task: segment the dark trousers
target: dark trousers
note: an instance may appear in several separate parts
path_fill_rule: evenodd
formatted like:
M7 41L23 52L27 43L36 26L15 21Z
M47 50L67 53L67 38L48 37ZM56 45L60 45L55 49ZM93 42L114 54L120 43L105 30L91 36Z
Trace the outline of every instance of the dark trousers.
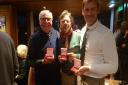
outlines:
M80 85L105 85L104 82L105 84L104 80L105 82L104 78L96 78L85 76L80 76L82 77L78 76L77 79L77 84Z

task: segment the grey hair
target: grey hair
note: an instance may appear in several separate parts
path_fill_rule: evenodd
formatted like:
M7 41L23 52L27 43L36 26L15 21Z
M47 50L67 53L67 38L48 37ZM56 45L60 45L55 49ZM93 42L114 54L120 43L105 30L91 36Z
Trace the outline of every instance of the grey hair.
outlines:
M39 21L41 17L42 18L44 15L48 14L46 15L50 15L50 18L53 19L53 15L51 11L47 10L42 10L39 14Z

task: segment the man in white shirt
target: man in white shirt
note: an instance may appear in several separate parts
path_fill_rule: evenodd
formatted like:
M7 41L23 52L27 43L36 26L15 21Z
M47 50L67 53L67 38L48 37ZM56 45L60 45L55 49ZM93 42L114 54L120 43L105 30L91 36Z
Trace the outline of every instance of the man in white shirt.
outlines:
M80 75L81 77L81 82L78 84L83 85L87 85L85 84L92 85L104 85L104 77L108 75L108 74L112 74L116 72L118 67L118 58L116 46L115 40L112 32L106 27L99 22L97 18L100 8L99 1L97 0L83 0L82 9L82 14L86 23L84 27L82 28L81 33L82 31L81 38L81 48L82 46L82 45L84 34L88 27L87 36L87 40L85 48L85 55L80 57L84 57L84 62L82 66L79 69L77 73L77 75Z

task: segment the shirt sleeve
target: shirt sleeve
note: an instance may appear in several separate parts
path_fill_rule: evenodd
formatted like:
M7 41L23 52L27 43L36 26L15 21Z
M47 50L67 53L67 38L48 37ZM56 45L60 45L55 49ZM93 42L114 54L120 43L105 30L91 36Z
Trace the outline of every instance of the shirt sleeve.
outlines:
M101 48L102 46L103 57L104 61L103 59L104 62L101 64L102 63L96 64L92 64L91 67L91 71L95 73L103 74L107 74L105 75L110 74L111 74L116 72L118 68L118 58L116 46L115 39L112 33L110 32L109 32L105 34L102 40L101 45L102 45Z

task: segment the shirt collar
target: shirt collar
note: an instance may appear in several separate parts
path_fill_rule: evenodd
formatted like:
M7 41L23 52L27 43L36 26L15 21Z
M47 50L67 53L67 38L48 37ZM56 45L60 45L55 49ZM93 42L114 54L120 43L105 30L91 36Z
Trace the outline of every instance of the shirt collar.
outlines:
M88 28L90 30L92 30L96 28L98 23L99 23L99 20L95 20L97 21L92 25L91 26L87 27L87 23L82 29L82 31L86 31L87 29Z

